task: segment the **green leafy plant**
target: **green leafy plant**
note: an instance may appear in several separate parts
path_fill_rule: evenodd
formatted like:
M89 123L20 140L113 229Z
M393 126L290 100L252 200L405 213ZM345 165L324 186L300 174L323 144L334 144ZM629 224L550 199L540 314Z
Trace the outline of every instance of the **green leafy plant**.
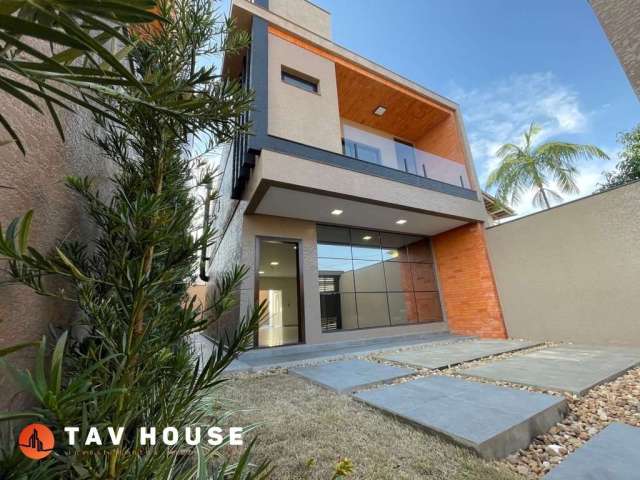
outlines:
M342 480L352 474L354 469L353 462L348 458L342 458L336 465L334 473L331 480Z
M33 397L34 406L27 411L0 413L10 436L25 422L33 419L50 426L58 440L53 454L38 463L27 459L16 450L14 441L0 453L1 479L244 479L263 478L269 474L267 465L255 466L250 463L250 446L235 464L224 460L223 445L193 447L186 444L140 446L135 436L140 427L206 427L220 423L229 413L213 407L212 397L223 380L222 373L238 353L249 346L265 308L259 305L247 312L237 330L219 343L209 359L196 360L189 338L220 318L231 306L246 269L239 265L216 279L214 293L206 309L187 293L199 260L199 252L211 244L216 235L210 222L199 231L193 222L203 203L193 191L212 181L214 171L203 166L199 155L194 155L191 143L195 137L212 145L227 141L245 128L238 120L250 107L253 95L236 83L220 76L213 67L197 67L197 59L246 47L249 39L220 18L209 0L166 0L158 3L158 15L168 20L152 31L141 32L127 58L133 76L145 84L144 91L133 85L121 85L121 94L96 93L118 122L96 113L98 128L89 135L115 167L110 195L98 193L90 178L67 177L67 185L80 196L99 233L94 243L62 240L52 252L45 254L28 245L33 215L30 211L0 231L0 253L14 281L28 285L38 294L58 297L76 303L80 314L68 332L57 332L52 352L44 339L39 343L35 366L31 372L15 371L4 356L2 360L19 384ZM78 426L83 437L89 427L125 427L121 445L90 446L65 444L63 426ZM54 289L50 279L58 280Z
M566 194L578 193L578 189L575 180L578 171L576 165L576 161L597 158L608 159L607 155L596 146L553 141L537 145L533 145L534 138L541 132L541 128L533 122L523 136L523 141L521 145L517 145L510 143L502 145L495 154L502 160L497 168L490 173L487 182L487 189L495 189L495 195L500 202L508 202L513 205L519 202L523 194L533 189L535 193L533 200L534 205L541 208L550 208L550 199L558 201L562 200L561 195L548 186L554 182L560 192Z
M623 148L619 155L620 159L613 171L604 173L605 177L605 182L599 185L599 192L605 191L632 181L640 180L640 124L630 131L618 134L618 142Z
M64 133L55 108L71 110L73 105L80 106L96 112L105 107L92 90L100 87L103 93L119 94L115 87L125 85L144 91L144 84L124 65L123 60L134 47L134 41L129 34L128 27L149 22L165 22L164 18L153 11L156 4L155 0L119 0L82 2L65 0L9 0L0 3L0 90L40 113L44 113L43 107L50 113L60 134L64 139ZM2 144L15 143L24 154L25 148L9 119L0 114L0 123L11 136L11 140L4 140Z

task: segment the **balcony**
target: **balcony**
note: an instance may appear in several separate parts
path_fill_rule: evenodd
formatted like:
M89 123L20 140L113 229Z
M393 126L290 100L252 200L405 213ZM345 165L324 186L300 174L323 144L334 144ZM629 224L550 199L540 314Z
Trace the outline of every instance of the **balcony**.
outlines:
M388 135L365 126L342 119L342 138L343 154L349 157L430 179L465 188L471 188L464 163L450 160L415 147L411 142Z

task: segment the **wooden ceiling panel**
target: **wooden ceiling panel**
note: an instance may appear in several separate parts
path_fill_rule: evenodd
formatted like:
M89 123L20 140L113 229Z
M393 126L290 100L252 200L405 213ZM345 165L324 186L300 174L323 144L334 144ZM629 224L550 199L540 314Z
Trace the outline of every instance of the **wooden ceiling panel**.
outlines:
M336 63L336 73L340 114L343 118L387 132L395 136L412 141L417 141L422 138L427 130L445 120L450 113L427 102L405 93L382 82ZM384 115L378 117L372 113L380 104L387 109Z

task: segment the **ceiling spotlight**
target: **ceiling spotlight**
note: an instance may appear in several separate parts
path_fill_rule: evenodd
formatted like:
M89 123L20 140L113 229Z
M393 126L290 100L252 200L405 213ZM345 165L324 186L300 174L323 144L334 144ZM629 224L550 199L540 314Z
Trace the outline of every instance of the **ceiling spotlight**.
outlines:
M258 273L261 275L263 275L265 272L262 270L261 269Z
M402 225L407 223L407 220L405 219L400 219L395 222L395 223L399 225Z
M367 236L363 236L362 239L366 241L370 240L373 238L369 235L365 235Z
M339 209L335 209L331 211L331 214L337 216L341 215L343 212L344 211Z
M279 264L279 262L277 261L274 261L270 262L270 265L273 266L278 266Z
M381 105L375 109L373 113L377 116L383 116L386 111L386 107L385 107Z

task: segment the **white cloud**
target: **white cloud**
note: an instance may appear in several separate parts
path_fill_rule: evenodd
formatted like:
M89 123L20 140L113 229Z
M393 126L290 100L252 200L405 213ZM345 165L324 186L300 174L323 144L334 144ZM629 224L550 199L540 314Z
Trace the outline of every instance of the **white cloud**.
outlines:
M552 137L587 132L589 115L582 110L577 93L568 86L563 84L550 72L513 75L481 89L466 90L455 85L448 94L461 105L472 152L481 184L484 184L489 172L498 165L499 160L495 155L496 150L504 143L520 143L522 134L533 120L542 127L542 132L537 136L537 141L543 141ZM572 197L564 196L565 201L591 193L602 180L601 171L611 166L602 161L579 165L580 172L577 182L581 193ZM523 198L520 204L513 206L519 214L531 213L534 209L531 203L533 192Z

